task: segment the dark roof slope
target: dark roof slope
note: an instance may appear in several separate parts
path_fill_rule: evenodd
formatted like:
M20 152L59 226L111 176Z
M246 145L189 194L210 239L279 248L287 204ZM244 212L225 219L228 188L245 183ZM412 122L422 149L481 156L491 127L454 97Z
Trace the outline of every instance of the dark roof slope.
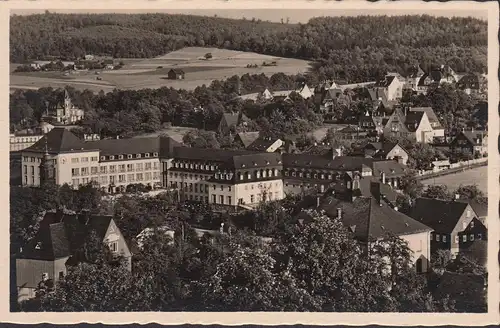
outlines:
M40 223L40 227L36 235L26 246L21 253L19 257L24 258L44 260L53 260L70 256L83 245L87 236L94 230L98 237L103 239L112 220L112 216L90 216L86 214L68 214L48 212Z
M241 132L237 134L237 135L243 144L243 145L245 148L249 146L256 140L259 138L260 132L256 131L257 132Z
M47 149L49 153L54 154L64 152L79 151L85 149L84 142L71 132L63 128L55 127L43 137L30 147L26 149L26 151L43 152Z
M465 131L461 132L472 144L477 145L481 143L484 137L488 135L487 131Z
M215 149L194 148L188 147L174 147L174 158L182 160L198 160L202 161L223 162L230 160L233 156L244 155L258 154L260 152L256 152L245 150L237 150Z
M262 137L255 140L252 144L247 147L248 150L261 151L265 151L279 139L275 139L277 138Z
M440 123L439 120L432 107L413 107L409 110L411 111L418 112L425 112L428 118L431 123Z
M176 68L171 69L170 71L175 73L176 74L185 74L185 73L182 69Z
M387 87L393 82L396 77L394 76L387 76L382 80L378 81L375 86L378 87Z
M436 232L443 233L451 233L457 224L460 218L466 209L468 205L467 203L458 201L450 201L427 198L418 198L411 212L411 216L415 219L433 228Z
M339 208L342 210L342 221L354 234L359 240L366 241L373 239L383 238L388 234L392 234L400 236L423 232L432 231L429 227L419 222L414 220L406 215L395 210L384 204L381 206L373 197L360 197L353 200L352 203L329 197L319 207L330 216L336 216Z
M240 155L235 155L229 160L227 164L231 169L252 168L268 167L271 166L282 165L281 156L279 153L272 153L265 152L261 153L250 154Z
M89 141L85 142L85 148L92 149L100 149L101 156L115 155L132 154L137 154L159 152L160 150L160 137L149 137L147 138L140 138L118 139L106 139L94 141Z

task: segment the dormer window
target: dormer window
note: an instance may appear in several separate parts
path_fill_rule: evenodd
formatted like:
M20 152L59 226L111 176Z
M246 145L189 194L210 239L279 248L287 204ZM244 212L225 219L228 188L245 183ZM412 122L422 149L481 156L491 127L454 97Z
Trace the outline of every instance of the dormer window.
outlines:
M37 242L35 246L35 249L40 250L42 247L42 242Z
M104 156L102 156L100 157L101 161L103 161L107 158Z
M114 160L114 156L109 156L110 161L111 160Z
M119 155L118 159L119 157L119 159L123 159L123 155Z
M141 154L136 154L136 158L141 158Z
M148 158L150 157L150 154L149 153L145 153L145 157Z
M133 158L132 154L128 154L127 157L128 159L132 159ZM123 156L120 157L123 158Z
M158 157L158 153L156 152L154 152L153 155L153 157Z
M265 178L266 178L267 174L266 170L265 169L262 173L262 177Z
M256 171L255 175L256 173L256 178L259 179L260 177L260 171Z
M276 169L274 169L274 176L277 177L278 175L278 170Z
M219 179L220 178L220 174L218 173L216 173L215 176L216 179Z

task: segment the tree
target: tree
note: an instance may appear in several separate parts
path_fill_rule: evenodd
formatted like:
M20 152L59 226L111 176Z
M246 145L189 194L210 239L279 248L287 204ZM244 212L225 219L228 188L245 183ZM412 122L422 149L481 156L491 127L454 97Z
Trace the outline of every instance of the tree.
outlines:
M415 172L410 171L405 173L405 174L402 178L400 183L400 187L403 191L405 194L409 195L412 201L417 198L420 197L421 193L422 193L423 187L422 183L416 178L416 176Z
M462 185L454 192L459 195L461 199L471 200L475 200L482 203L486 203L488 199L487 198L485 194L479 189L477 185Z
M446 185L428 185L422 195L422 197L432 198L436 199L447 200L453 199L451 194L448 190Z

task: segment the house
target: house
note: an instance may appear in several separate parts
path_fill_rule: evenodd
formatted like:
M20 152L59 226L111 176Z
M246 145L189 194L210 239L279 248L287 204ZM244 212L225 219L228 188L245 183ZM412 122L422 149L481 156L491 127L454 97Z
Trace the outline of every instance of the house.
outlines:
M241 112L237 113L223 113L223 114L219 123L218 130L219 133L228 134L231 130L232 129L238 127L242 125L246 125L247 122L250 121L248 117L244 114Z
M82 256L84 244L93 241L92 236L96 237L110 248L111 252L117 256L121 256L126 260L129 270L131 270L131 254L127 242L113 220L112 216L95 216L88 213L68 214L60 210L53 212L47 212L44 216L35 237L26 245L22 247L16 259L16 282L19 301L35 297L35 291L39 284L49 281L55 283L66 275L70 266L86 260Z
M458 233L459 243L459 253L463 254L466 253L472 253L473 256L478 257L482 257L477 254L481 247L478 244L485 242L487 243L488 237L488 229L478 218L474 218L468 225L464 230ZM484 250L485 254L482 256L486 256L486 250Z
M233 142L239 143L245 148L249 147L251 144L259 138L260 132L256 131L257 132L241 132L237 133Z
M421 69L420 65L416 65L418 66L413 66L408 72L406 78L406 84L405 86L409 89L414 90L412 91L417 91L417 86L419 81L425 74L423 70Z
M386 122L388 120L382 116L376 116L372 115L367 111L365 115L359 118L359 120L358 125L360 129L365 130L371 132L376 135L378 135L383 134L384 120L384 118Z
M455 153L467 154L476 157L478 157L486 155L488 151L488 135L487 131L470 130L472 131L463 131L458 134L450 143L450 150Z
M395 160L404 165L408 165L407 164L409 157L408 152L398 143L380 142L373 142L367 144L364 148L364 153L365 157L378 158L380 159Z
M396 108L388 120L384 128L384 136L404 137L417 142L429 143L433 141L435 134L434 130L425 111L412 111L407 109L403 112L402 108Z
M10 134L9 138L10 144L9 151L14 152L20 151L30 147L43 137L43 135L47 133L53 129L55 125L42 121L41 121L39 125L30 129L23 130L14 132L14 134Z
M269 89L266 88L260 95L264 100L269 100L273 99L273 95L272 94L269 90Z
M417 84L417 93L421 94L425 94L431 86L438 86L444 83L450 83L450 84L458 82L458 76L449 65L442 65L439 67L435 67L430 70L430 72L425 73L419 80Z
M459 253L460 249L460 236L464 231L468 231L480 222L477 215L471 206L466 202L455 200L450 201L437 199L423 198L418 198L415 203L410 214L414 219L430 227L434 230L431 242L431 251L434 252L440 249L449 250L455 255Z
M259 138L249 145L246 149L254 151L272 152L276 151L282 147L284 143L281 139L277 138L265 137L259 137Z
M93 61L94 59L94 55L88 54L84 56L84 60L89 61Z
M113 59L105 59L104 61L103 59L102 65L103 65L105 69L112 70L113 70L115 66L114 66L115 64Z
M45 114L42 119L47 122L54 124L58 123L64 125L73 125L83 120L85 114L83 110L75 107L67 90L65 90L63 99L53 109L49 111L48 107Z
M393 74L389 75L386 75L384 79L378 81L372 86L368 88L368 90L373 101L379 100L381 98L387 101L394 101L402 97L402 92L404 84L404 79L398 75L400 74Z
M485 87L485 83L484 78L483 78L476 74L467 74L462 77L457 83L457 88L464 91L466 94L470 95L474 95L479 94L483 92Z
M433 229L425 225L398 211L385 202L379 192L380 183L370 182L369 196L352 196L350 200L345 198L339 199L337 194L324 198L319 205L319 209L323 211L330 217L338 217L358 241L370 248L375 243L383 242L386 237L390 234L397 236L406 241L412 253L413 262L418 273L423 273L428 272L430 265L431 250L430 249L430 237Z
M339 130L338 131L339 137L344 140L354 140L366 137L367 136L367 132L360 129L359 126L354 126L348 125L348 126Z
M441 124L436 114L432 108L433 107L410 107L408 108L409 112L425 112L433 131L433 138L439 138L444 139L444 134L445 130L444 128Z
M178 80L185 79L185 73L182 69L174 68L175 69L170 69L168 73L167 74L168 79L174 80Z
M306 83L303 83L299 88L294 91L299 94L303 99L307 99L311 98L314 94L314 88L312 91Z

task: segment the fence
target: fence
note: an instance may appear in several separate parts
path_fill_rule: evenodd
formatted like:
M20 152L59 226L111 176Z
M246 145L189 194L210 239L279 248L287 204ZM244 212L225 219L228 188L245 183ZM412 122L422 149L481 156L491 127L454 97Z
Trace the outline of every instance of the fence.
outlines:
M431 170L419 170L417 174L418 174L418 179L423 180L445 175L461 172L465 170L483 166L487 165L488 158L488 157L459 162L440 167L435 167Z

